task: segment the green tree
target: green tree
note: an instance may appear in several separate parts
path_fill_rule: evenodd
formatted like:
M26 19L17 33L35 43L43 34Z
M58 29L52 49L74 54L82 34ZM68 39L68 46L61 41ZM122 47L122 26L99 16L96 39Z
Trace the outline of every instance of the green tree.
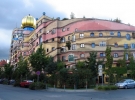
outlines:
M45 67L48 63L48 58L45 54L45 51L42 47L42 43L39 48L38 48L36 52L32 53L29 58L29 61L31 65L32 66L34 71L43 71L41 70L46 68Z
M113 58L111 54L111 47L107 47L105 52L106 56L105 70L107 75L109 76L109 85L111 82L112 79L113 81L113 77L112 68Z
M69 51L71 47L71 42L69 41L66 42L66 48L67 46Z
M13 66L10 66L10 62L9 64L4 65L4 74L5 78L10 79L11 79L13 71Z
M123 22L119 19L117 18L112 21L119 23Z
M96 65L97 61L96 63L97 52L93 51L89 53L90 57L88 57L85 63L86 63L87 68L91 70L92 74L92 78L96 78L97 76L97 69Z

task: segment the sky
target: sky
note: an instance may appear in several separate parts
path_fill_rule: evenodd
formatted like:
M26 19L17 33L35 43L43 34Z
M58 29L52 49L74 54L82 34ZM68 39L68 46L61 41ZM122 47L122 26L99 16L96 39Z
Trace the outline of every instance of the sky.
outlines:
M119 18L122 22L122 23L129 24L135 26L135 8L134 3L135 5L135 0L2 0L0 3L0 60L5 59L9 59L9 55L11 39L12 32L14 28L19 27L20 27L22 18L28 15L29 14L36 18L40 18L41 17L43 12L45 12L48 17L55 18L60 17L60 19L66 18L70 18L70 15L72 11L74 13L76 18L81 18L84 16L87 18L92 18L107 19L107 20Z

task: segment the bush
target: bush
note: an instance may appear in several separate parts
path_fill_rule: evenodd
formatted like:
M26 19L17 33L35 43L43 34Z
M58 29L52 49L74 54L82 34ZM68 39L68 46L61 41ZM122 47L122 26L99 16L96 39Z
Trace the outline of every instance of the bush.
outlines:
M117 90L117 87L113 85L109 85L105 86L97 86L97 88L95 89L100 90Z
M12 85L15 86L13 87L20 86L20 82L19 81L15 81L16 82Z
M46 87L45 83L39 82L35 82L31 84L30 83L29 89L33 90L40 89L45 89Z

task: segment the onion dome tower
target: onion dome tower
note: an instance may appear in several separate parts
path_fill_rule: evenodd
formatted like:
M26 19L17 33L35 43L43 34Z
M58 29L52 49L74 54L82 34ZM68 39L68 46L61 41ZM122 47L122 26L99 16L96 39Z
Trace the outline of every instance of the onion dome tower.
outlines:
M36 21L34 17L32 16L30 16L30 13L27 17L26 15L22 20L22 22L21 26L24 30L33 31L36 27Z

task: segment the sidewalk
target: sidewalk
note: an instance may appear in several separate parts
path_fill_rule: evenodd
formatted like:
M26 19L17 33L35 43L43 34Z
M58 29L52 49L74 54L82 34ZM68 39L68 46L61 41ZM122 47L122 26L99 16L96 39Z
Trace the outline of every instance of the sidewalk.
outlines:
M64 89L54 88L50 88L49 86L49 88L45 90L50 91L65 92L95 92L97 90L93 89Z

